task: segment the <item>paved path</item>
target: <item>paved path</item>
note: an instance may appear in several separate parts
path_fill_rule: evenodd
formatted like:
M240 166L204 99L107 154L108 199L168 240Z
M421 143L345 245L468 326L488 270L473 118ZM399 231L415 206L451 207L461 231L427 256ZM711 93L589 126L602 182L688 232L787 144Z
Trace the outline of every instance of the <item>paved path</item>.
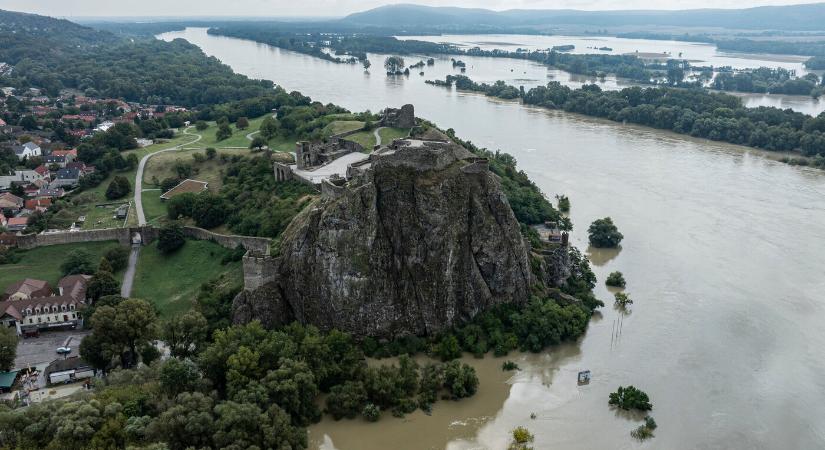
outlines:
M254 140L253 136L261 132L260 131L260 130L249 133L249 134L246 135L246 137L249 141L253 141Z
M162 153L179 150L183 147L196 143L202 139L202 135L188 132L192 127L183 130L183 134L192 135L197 137L192 141L146 155L140 160L136 174L135 185L135 204L138 220L138 225L142 226L146 224L146 221L142 204L142 183L145 166L149 159L153 156Z
M123 278L121 289L121 297L128 298L130 297L140 251L140 244L136 245L133 245L128 261L128 265Z
M135 194L134 198L135 202L135 208L137 215L139 227L147 224L142 204L142 183L145 166L149 159L153 156L161 153L179 150L184 147L196 143L202 139L202 135L189 132L192 126L183 130L184 134L195 136L193 140L173 147L148 154L141 159L138 166L135 182ZM141 245L133 245L130 255L127 268L124 276L121 288L121 296L127 298L130 296L132 288Z
M381 145L382 143L382 141L379 131L385 127L379 127L374 130L374 134L376 141L376 145Z

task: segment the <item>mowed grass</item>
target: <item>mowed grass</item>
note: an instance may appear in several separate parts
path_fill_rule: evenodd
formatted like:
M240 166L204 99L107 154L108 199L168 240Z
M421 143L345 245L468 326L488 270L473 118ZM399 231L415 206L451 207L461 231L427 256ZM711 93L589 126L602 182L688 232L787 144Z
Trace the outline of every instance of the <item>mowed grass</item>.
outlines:
M363 147L365 152L370 152L376 144L376 141L373 130L369 131L364 131L356 133L345 138L347 140L355 142L359 144Z
M94 242L66 244L41 247L29 250L21 251L21 261L15 264L0 265L0 289L4 290L10 285L25 278L31 278L43 280L49 282L52 287L56 288L57 283L62 276L60 266L65 260L68 254L77 249L83 249L89 252L96 266L103 254L108 248L120 245L114 241ZM117 278L122 277L119 273Z
M144 189L159 187L153 183L155 179L159 182L166 178L178 178L174 168L174 162L179 161L190 164L197 173L193 173L189 178L208 182L210 191L217 192L222 185L223 171L231 164L222 162L218 156L211 160L206 160L200 163L195 161L192 156L197 153L205 155L205 150L182 150L175 152L169 152L156 155L149 160L144 171ZM217 154L236 155L250 155L251 151L247 149L220 149ZM143 194L145 204L147 195L153 196L155 191L150 191ZM157 196L162 194L157 190Z
M188 240L181 249L170 255L161 254L154 243L144 247L141 251L134 282L132 297L145 299L155 305L162 319L187 312L193 305L200 286L205 282L225 273L238 280L242 277L241 263L237 262L221 265L222 258L231 251L209 241Z
M159 190L144 190L142 196L142 200L144 215L148 224L153 225L160 225L161 219L166 218L167 210L165 203L160 199L161 191Z
M382 145L390 144L393 140L408 137L411 129L405 128L390 128L388 127L379 129L378 133L382 140Z
M326 136L336 135L342 133L344 133L361 129L364 125L364 122L360 121L355 121L337 120L330 123L324 128L323 133Z
M216 122L209 122L209 128L202 131L199 130L191 131L203 135L203 139L195 145L199 147L212 147L216 148L235 147L242 147L247 148L251 142L247 137L248 134L258 131L266 115L249 120L249 126L242 130L237 128L234 123L229 123L233 133L229 138L219 141L215 138L218 128Z

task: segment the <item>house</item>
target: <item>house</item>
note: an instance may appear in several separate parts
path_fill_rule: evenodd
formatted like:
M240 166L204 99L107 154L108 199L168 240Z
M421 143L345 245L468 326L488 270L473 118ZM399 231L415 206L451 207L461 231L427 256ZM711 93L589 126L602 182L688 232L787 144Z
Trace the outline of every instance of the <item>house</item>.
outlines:
M97 132L105 132L107 131L114 126L114 122L110 121L105 121L96 127L94 131Z
M13 217L8 219L6 227L8 231L24 231L27 227L29 217L21 217Z
M52 295L52 290L47 281L26 278L26 279L16 282L6 288L3 297L3 301L10 301L27 300L36 297L46 297Z
M115 213L115 218L118 219L126 219L128 216L129 206L128 204L124 204L117 208L116 212Z
M136 139L136 141L139 147L142 148L149 147L147 146L153 145L154 141L152 139L138 138L140 139Z
M81 161L75 161L66 164L66 169L76 169L80 171L81 177L92 173L96 170L94 166L88 166Z
M38 173L42 178L46 178L50 175L50 171L49 170L45 165L41 164L41 165L35 168L34 171Z
M42 198L40 197L59 198L64 197L65 193L64 189L60 188L42 187L36 192L35 197Z
M15 170L14 175L6 175L0 176L0 189L7 189L11 188L12 184L21 184L23 185L32 183L37 180L41 180L45 177L36 170Z
M28 142L24 144L19 146L15 146L12 148L19 160L23 160L24 159L42 155L42 151L40 147L32 142Z
M49 186L52 188L69 187L77 186L82 175L77 168L62 168L57 171L55 178L51 182Z
M0 194L0 211L4 212L9 211L16 213L24 206L24 202L22 198L8 192Z
M61 279L58 283L58 290L55 296L52 291L44 281L27 279L12 285L6 291L7 300L0 302L0 320L4 326L15 326L18 335L37 333L42 329L62 328L82 326L83 321L80 309L86 304L86 295L88 283L92 276L88 275L71 275Z
M63 155L57 155L51 154L44 156L43 160L45 164L50 166L55 165L61 168L65 167L67 163L67 158Z
M186 179L168 191L162 194L159 198L163 201L185 193L191 193L198 194L208 189L208 182Z
M48 384L68 383L94 377L95 371L92 367L78 356L55 360L50 363L43 372Z
M77 159L78 153L78 149L71 149L67 150L53 150L50 155L61 156L67 156L67 163L73 161Z
M25 200L25 204L24 209L34 212L35 211L45 212L52 204L51 198L45 197L43 198L39 198L29 199Z

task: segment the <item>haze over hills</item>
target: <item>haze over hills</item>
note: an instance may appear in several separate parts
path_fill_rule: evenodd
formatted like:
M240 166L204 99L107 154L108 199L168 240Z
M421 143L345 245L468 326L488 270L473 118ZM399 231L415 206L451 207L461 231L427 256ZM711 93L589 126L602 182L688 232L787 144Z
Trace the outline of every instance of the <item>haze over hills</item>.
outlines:
M654 25L659 26L708 27L743 29L813 31L825 30L825 3L783 6L768 6L743 9L703 9L672 11L654 10L598 11L566 10L507 10L499 12L485 9L450 7L432 7L408 4L384 6L347 16L343 22L368 26L385 26L389 24L406 27L442 28L481 27L500 28L563 25L624 26Z

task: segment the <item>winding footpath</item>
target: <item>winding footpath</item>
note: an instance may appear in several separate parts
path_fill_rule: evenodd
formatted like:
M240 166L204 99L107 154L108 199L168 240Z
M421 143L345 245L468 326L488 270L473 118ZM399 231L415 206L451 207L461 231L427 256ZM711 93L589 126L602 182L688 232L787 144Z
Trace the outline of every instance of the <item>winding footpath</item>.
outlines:
M374 134L376 141L376 145L380 145L379 146L382 144L382 140L380 135L379 132L382 129L386 127L379 127L374 130Z
M191 145L201 140L203 136L189 131L193 127L189 127L183 130L183 134L194 136L197 138L182 144L145 155L140 161L137 169L135 183L134 195L135 208L137 215L139 226L146 225L146 221L142 203L142 183L144 171L146 164L151 157L160 153L180 150L185 146ZM128 264L121 287L121 296L125 298L130 297L136 271L137 262L138 262L141 244L133 244L132 250L129 257Z

